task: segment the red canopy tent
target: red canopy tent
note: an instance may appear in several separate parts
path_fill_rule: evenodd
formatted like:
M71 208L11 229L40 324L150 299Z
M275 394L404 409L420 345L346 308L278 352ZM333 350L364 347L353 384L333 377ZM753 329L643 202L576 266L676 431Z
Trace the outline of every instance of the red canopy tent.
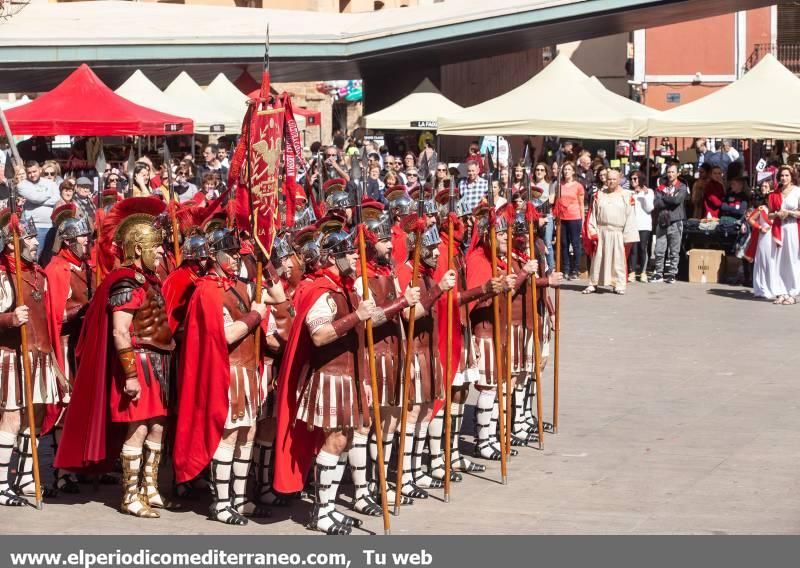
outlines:
M193 123L191 119L159 112L133 103L115 93L101 81L86 64L83 64L59 85L31 102L9 110L5 113L13 133L35 136L71 135L76 136L116 136L186 134L193 134Z

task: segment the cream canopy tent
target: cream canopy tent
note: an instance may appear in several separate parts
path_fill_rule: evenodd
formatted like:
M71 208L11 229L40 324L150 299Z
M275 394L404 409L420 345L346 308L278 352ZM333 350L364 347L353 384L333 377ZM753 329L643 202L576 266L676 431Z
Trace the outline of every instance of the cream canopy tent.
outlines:
M233 84L224 74L220 73L215 78L208 86L205 92L215 103L227 111L231 116L238 117L240 126L246 111L248 97Z
M183 110L182 115L191 117L195 123L195 132L205 134L239 134L241 127L241 116L237 117L224 107L213 99L184 71L165 89L164 93L174 101L180 104Z
M155 84L151 82L141 70L136 70L120 87L115 90L115 93L138 105L178 116L184 116L186 113L186 107L170 97L160 90Z
M800 80L769 53L754 67L739 80L703 98L662 113L648 121L648 134L656 136L695 136L712 135L718 137L761 139L765 138L796 139L800 133Z
M379 111L365 116L365 124L367 129L422 130L435 130L437 126L437 117L445 115L455 114L464 108L444 97L427 77L408 95L395 103Z
M439 134L480 136L493 135L549 135L589 139L634 139L644 133L650 110L632 101L628 102L608 91L597 81L593 81L575 66L569 58L563 55L557 57L539 73L520 86L496 98L439 118Z

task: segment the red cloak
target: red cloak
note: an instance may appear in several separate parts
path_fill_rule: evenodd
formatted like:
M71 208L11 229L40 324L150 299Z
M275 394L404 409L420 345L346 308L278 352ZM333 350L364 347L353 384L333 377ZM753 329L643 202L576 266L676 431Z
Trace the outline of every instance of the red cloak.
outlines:
M182 265L169 274L163 282L161 290L164 298L166 311L170 328L174 334L180 324L185 319L190 299L195 289L195 285L199 279L199 275L195 272L194 268L186 264Z
M459 287L458 277L453 289L452 302L452 342L450 351L451 371L450 376L446 377L446 386L450 387L458 369L463 346L463 333L458 301ZM437 318L438 324L438 346L440 354L447 352L447 293L443 293L437 302L436 308L440 317ZM448 233L442 232L439 247L440 254L438 263L432 278L438 283L447 271L448 241ZM434 417L444 403L444 399L436 399L433 406ZM442 369L442 376L445 376L446 361L440 358ZM454 253L456 256L459 244L457 239L454 244Z
M177 483L182 483L195 478L208 464L219 446L227 416L230 382L230 370L228 345L225 336L223 320L223 282L217 276L207 276L198 280L188 305L185 322L185 336L182 347L178 374L179 388L173 464Z
M111 336L111 310L108 304L110 289L121 279L134 279L136 274L133 269L125 267L110 272L96 291L86 313L76 351L76 357L79 362L73 386L72 396L65 415L63 434L54 463L55 467L74 471L92 469L103 471L110 470L119 453L127 428L127 423L113 423L110 418L109 390L112 381L124 379Z
M320 429L309 430L308 425L295 419L298 406L296 398L298 384L308 376L310 353L314 347L305 320L309 311L314 304L325 292L337 290L336 285L326 277L319 277L313 280L305 280L298 285L294 297L295 315L286 345L276 388L276 411L277 431L274 446L275 461L273 487L280 493L294 493L302 490L306 475L315 457L324 440Z
M408 259L408 250L407 241L408 235L401 227L399 223L394 223L391 228L392 236L392 243L393 247L392 256L394 262L396 266L402 266Z
M478 245L471 249L467 254L466 263L467 268L466 273L467 288L468 290L478 286L481 286L493 278L491 262L489 255L486 249L488 245ZM472 302L469 307L470 312L476 303Z

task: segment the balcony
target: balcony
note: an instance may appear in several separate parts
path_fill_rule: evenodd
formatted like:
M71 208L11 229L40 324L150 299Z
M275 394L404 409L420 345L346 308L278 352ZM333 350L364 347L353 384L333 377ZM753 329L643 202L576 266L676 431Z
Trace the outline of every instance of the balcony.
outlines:
M769 53L773 55L785 66L795 74L800 74L800 43L779 43L775 44L756 44L753 51L745 64L745 69L748 70L757 64L765 55Z

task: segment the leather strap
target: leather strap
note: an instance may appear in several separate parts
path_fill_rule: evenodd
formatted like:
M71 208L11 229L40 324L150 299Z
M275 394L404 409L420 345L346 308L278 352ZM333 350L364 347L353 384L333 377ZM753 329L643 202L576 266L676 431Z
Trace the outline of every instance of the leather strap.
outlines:
M257 311L253 310L246 314L241 318L237 321L239 321L246 324L247 328L247 332L250 333L259 325L262 319L260 314Z
M133 348L127 348L119 350L118 355L124 374L126 378L137 378L138 375L135 362L136 358L136 354Z
M484 284L459 293L458 302L460 306L476 301L482 300L491 296L491 282L487 282Z
M405 297L401 297L389 304L381 307L384 315L387 320L395 317L396 315L409 306L408 302Z
M333 321L332 324L337 337L341 337L347 334L351 330L360 322L357 312L353 312L344 317Z
M6 313L0 314L0 329L6 329L14 327L14 311Z

